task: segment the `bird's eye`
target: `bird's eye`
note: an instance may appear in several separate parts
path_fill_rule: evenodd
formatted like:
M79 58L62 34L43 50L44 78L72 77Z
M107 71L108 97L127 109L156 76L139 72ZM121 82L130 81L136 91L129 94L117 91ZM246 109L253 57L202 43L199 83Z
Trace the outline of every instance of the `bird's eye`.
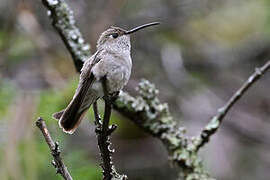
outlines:
M112 33L111 36L115 39L119 36L118 33Z

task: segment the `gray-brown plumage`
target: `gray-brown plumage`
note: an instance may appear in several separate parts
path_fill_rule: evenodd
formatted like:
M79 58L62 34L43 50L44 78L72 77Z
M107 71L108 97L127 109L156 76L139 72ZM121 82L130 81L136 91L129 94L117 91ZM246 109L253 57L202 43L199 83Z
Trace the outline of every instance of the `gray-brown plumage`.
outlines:
M97 43L97 49L96 53L86 60L81 71L79 84L77 89L71 101L67 107L63 110L59 112L53 114L53 117L59 121L59 125L63 130L64 132L72 134L76 129L80 123L85 114L90 107L98 98L103 97L103 91L101 81L102 77L106 77L106 81L109 93L113 93L118 91L122 89L127 83L129 79L131 71L132 65L132 61L130 55L130 34L139 30L146 27L159 24L155 22L143 25L127 31L118 27L112 27L103 32L100 37Z

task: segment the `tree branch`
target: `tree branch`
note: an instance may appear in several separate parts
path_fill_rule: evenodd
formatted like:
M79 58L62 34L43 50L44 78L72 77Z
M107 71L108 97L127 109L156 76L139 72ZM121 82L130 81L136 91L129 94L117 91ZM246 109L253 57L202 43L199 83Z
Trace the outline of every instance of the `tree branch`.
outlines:
M209 141L209 138L217 131L220 126L222 121L228 112L232 107L244 94L253 84L263 76L263 74L267 72L267 71L270 67L270 61L268 61L260 68L256 68L255 71L241 87L236 92L229 100L224 106L219 109L217 115L215 115L212 119L202 131L198 138L197 139L197 145L196 149L198 150Z
M65 0L42 0L43 5L48 9L48 14L49 16L52 20L52 24L53 26L57 31L64 43L71 55L75 66L77 71L80 72L84 62L84 59L90 56L91 55L90 50L90 45L87 43L85 41L81 34L80 30L76 27L75 22L74 16L72 10L70 10L69 6L63 1Z
M121 91L118 98L113 103L113 108L119 112L119 113L128 118L134 123L148 133L162 141L167 150L169 154L169 159L172 163L174 165L180 168L179 176L187 180L214 180L209 175L204 169L201 162L200 158L194 148L195 147L193 139L189 138L185 135L186 131L184 127L178 127L176 122L171 115L168 107L167 103L161 103L157 96L158 95L158 91L154 85L147 80L142 80L139 84L137 90L140 96L136 97L131 97L128 93Z
M61 157L60 156L60 152L58 143L53 141L53 140L48 130L44 120L43 119L39 117L37 121L36 122L36 126L39 128L43 135L48 145L52 155L54 159L52 162L52 164L56 169L56 173L62 174L60 175L66 180L72 180L72 178L70 174L67 169L67 168L64 164Z
M111 101L109 96L105 77L102 82L104 94L105 104L105 110L103 119L103 123L101 122L101 118L100 118L96 102L93 103L93 108L95 116L96 132L96 133L98 140L98 145L103 163L102 162L101 166L103 169L103 179L106 180L112 180L110 179L119 180L127 180L127 176L125 175L121 175L116 172L114 165L112 161L112 154L115 150L110 148L111 144L110 139L111 134L117 127L118 126L114 125L109 126L109 124L111 113Z

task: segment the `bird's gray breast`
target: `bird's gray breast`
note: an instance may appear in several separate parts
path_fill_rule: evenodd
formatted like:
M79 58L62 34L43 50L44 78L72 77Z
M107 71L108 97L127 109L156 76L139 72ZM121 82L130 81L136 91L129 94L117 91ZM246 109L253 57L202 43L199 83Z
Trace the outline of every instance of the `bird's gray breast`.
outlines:
M93 71L92 71L96 78L99 79L105 76L106 76L107 80L107 85L110 93L112 93L121 90L127 83L130 77L132 63L131 62L131 58L129 54L122 54L108 53L104 56L103 56L101 61L93 67ZM100 89L100 85L97 84L92 87L96 86L96 88Z
M131 61L130 56L113 56L113 57L110 63L110 69L107 74L108 85L110 92L115 92L121 90L127 83L130 77L131 69Z

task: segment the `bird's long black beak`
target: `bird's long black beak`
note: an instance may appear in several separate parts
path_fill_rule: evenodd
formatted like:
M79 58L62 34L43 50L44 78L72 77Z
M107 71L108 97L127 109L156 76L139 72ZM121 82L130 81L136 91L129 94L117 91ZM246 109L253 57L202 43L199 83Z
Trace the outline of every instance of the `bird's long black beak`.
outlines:
M149 23L138 26L132 29L125 32L124 34L131 34L137 31L150 26L158 25L161 23L159 22L151 22L153 23Z

